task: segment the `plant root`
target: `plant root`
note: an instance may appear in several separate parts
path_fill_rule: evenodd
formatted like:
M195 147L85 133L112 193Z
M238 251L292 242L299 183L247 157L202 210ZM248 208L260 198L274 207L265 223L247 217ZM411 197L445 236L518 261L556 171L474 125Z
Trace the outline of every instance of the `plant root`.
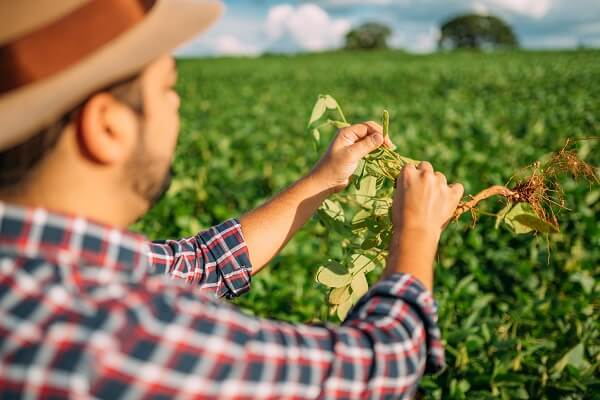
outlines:
M585 138L583 139L568 139L562 149L554 153L548 162L543 165L538 161L526 168L529 172L528 176L517 180L512 187L496 185L486 189L471 197L469 201L461 202L457 208L451 220L456 220L463 214L468 211L475 215L476 208L480 202L494 196L500 196L504 198L510 203L528 203L539 218L558 228L558 221L556 213L566 208L562 186L559 181L561 175L570 175L573 179L586 181L590 184L600 183L600 179L594 167L581 159L573 148L574 144L579 141L595 140L600 138Z
M474 210L480 202L494 196L501 196L510 200L515 201L519 197L518 193L511 190L504 186L499 185L495 185L484 190L473 196L471 196L471 200L465 202L461 202L458 206L453 215L453 219L457 219L466 212Z

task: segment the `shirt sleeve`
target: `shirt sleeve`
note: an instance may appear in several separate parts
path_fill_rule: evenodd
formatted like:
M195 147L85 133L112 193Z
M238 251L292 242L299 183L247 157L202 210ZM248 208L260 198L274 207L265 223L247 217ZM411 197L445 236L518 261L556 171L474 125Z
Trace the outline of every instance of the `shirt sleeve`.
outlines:
M333 399L412 399L423 373L439 371L444 366L444 355L436 322L436 306L430 293L410 275L396 274L376 284L354 308L341 326L296 325L251 317L240 312L230 305L202 299L186 293L172 296L167 292L146 299L147 308L140 305L127 311L128 319L112 331L118 338L95 355L96 378L91 384L92 395L101 398L114 398L131 393L140 398L279 399L285 398L304 399L322 398Z
M248 291L250 286L252 268L240 223L238 219L230 219L192 237L179 240L167 240L151 242L148 251L151 273L163 273L196 285L203 291L222 297L231 298L236 297Z

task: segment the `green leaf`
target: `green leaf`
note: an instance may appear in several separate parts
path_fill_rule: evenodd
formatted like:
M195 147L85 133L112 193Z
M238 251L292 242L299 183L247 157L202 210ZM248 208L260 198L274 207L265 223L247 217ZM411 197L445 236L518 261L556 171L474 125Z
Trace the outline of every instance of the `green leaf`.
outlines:
M308 124L309 128L310 126L321 118L322 118L325 113L327 109L326 100L324 97L320 96L313 108L310 119Z
M343 220L337 219L332 218L326 211L320 208L317 213L318 219L325 228L326 229L332 232L335 232L342 235L346 235L348 232L348 227Z
M465 393L469 391L470 387L470 386L469 382L465 380L461 380L458 384L458 389L459 389L461 393Z
M351 282L352 293L351 297L354 304L368 291L368 283L364 272L358 272L353 278Z
M332 219L343 222L345 221L344 211L340 203L334 200L326 199L321 207L321 210Z
M320 133L318 129L313 129L312 132L313 138L317 145L320 144Z
M381 243L381 241L377 235L370 232L369 233L366 237L361 244L361 249L364 250L368 250L377 246Z
M383 176L385 175L378 163L370 161L369 160L366 164L366 171L371 175L378 177Z
M516 389L516 390L513 394L514 398L516 399L525 400L530 398L528 392L522 387L520 387Z
M486 307L491 301L495 299L496 296L493 294L486 294L476 299L475 300L472 305L472 309L475 311L479 311Z
M362 209L361 208L354 216L352 220L351 228L354 233L356 233L366 228L371 228L376 222L372 215L370 211Z
M322 96L322 98L324 101L325 106L329 109L337 109L339 106L337 102L333 97L329 95L324 95L326 96Z
M344 286L332 289L329 295L329 303L332 304L338 305L347 301L351 296L350 287L351 286L348 285Z
M557 228L553 225L541 219L534 211L528 203L518 203L505 214L504 221L515 233L520 234L528 233L534 231L545 233L549 233L558 232Z
M596 279L591 275L588 272L583 271L577 272L572 275L569 279L570 281L579 283L583 289L584 292L588 294L592 293L597 283Z
M534 231L545 233L549 233L558 232L557 228L553 225L541 219L533 210L529 204L525 203L518 203L508 212L507 212L504 218L505 223L517 234L525 234Z
M365 171L366 163L364 159L361 159L358 164L353 174L353 182L356 189L358 190L360 186L360 182L363 176Z
M336 261L332 260L328 260L324 265L329 269L334 272L338 274L342 275L348 272L348 268L340 263Z
M331 270L326 266L320 266L316 274L316 281L326 286L334 288L342 287L347 285L352 281L352 277L349 273L341 274Z
M373 176L368 175L363 177L360 181L360 185L359 189L356 194L356 198L359 204L363 205L370 201L376 196L376 191L377 179Z
M600 198L600 190L593 190L588 193L585 197L585 203L587 206L591 206L597 202Z
M498 229L501 223L512 208L514 203L510 202L502 209L502 210L498 212L495 225L495 228Z
M390 199L383 198L381 199L376 199L374 202L374 214L377 216L382 216L387 215L392 204L392 200Z
M350 268L350 273L356 273L359 271L366 273L371 271L375 268L375 264L371 260L371 259L361 254L353 254L351 257L351 261L352 265Z
M350 124L342 121L335 121L331 120L328 122L337 128L340 129L351 126Z
M355 224L360 224L364 223L367 219L371 218L371 212L367 210L361 209L356 213L352 219L352 222L353 228Z
M578 369L580 369L585 366L587 362L584 357L584 346L582 342L568 351L554 366L553 371L558 374L562 373L562 372L567 365L570 365Z
M350 298L344 302L338 305L337 310L337 315L338 317L341 321L345 320L346 317L353 304Z
M543 220L536 215L522 214L514 217L514 220L523 225L535 231L543 233L555 233L559 232L557 227Z

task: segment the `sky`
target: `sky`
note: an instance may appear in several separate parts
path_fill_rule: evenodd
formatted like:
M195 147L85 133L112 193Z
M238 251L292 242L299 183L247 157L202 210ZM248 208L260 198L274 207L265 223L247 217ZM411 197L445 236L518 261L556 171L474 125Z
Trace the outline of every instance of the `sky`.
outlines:
M390 46L418 53L426 53L434 51L436 47L440 23L455 15L467 12L496 15L508 22L514 29L523 47L537 49L588 47L600 47L600 0L317 0L313 1L293 0L284 1L272 0L224 0L227 8L224 16L207 32L196 38L178 50L177 54L184 56L219 56L232 55L255 56L265 52L294 53L334 49L343 45L345 34L352 28L365 22L376 21L388 24L394 32L389 42Z

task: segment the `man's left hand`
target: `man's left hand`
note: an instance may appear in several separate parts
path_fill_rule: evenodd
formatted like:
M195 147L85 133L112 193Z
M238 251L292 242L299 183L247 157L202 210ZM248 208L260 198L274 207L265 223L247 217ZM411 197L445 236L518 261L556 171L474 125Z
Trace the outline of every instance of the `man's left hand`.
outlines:
M330 145L327 151L311 172L310 176L323 184L325 189L334 192L338 192L344 189L349 183L349 179L356 169L360 160L368 154L383 145L390 148L395 148L388 136L384 140L382 127L374 122L370 121L340 129Z

